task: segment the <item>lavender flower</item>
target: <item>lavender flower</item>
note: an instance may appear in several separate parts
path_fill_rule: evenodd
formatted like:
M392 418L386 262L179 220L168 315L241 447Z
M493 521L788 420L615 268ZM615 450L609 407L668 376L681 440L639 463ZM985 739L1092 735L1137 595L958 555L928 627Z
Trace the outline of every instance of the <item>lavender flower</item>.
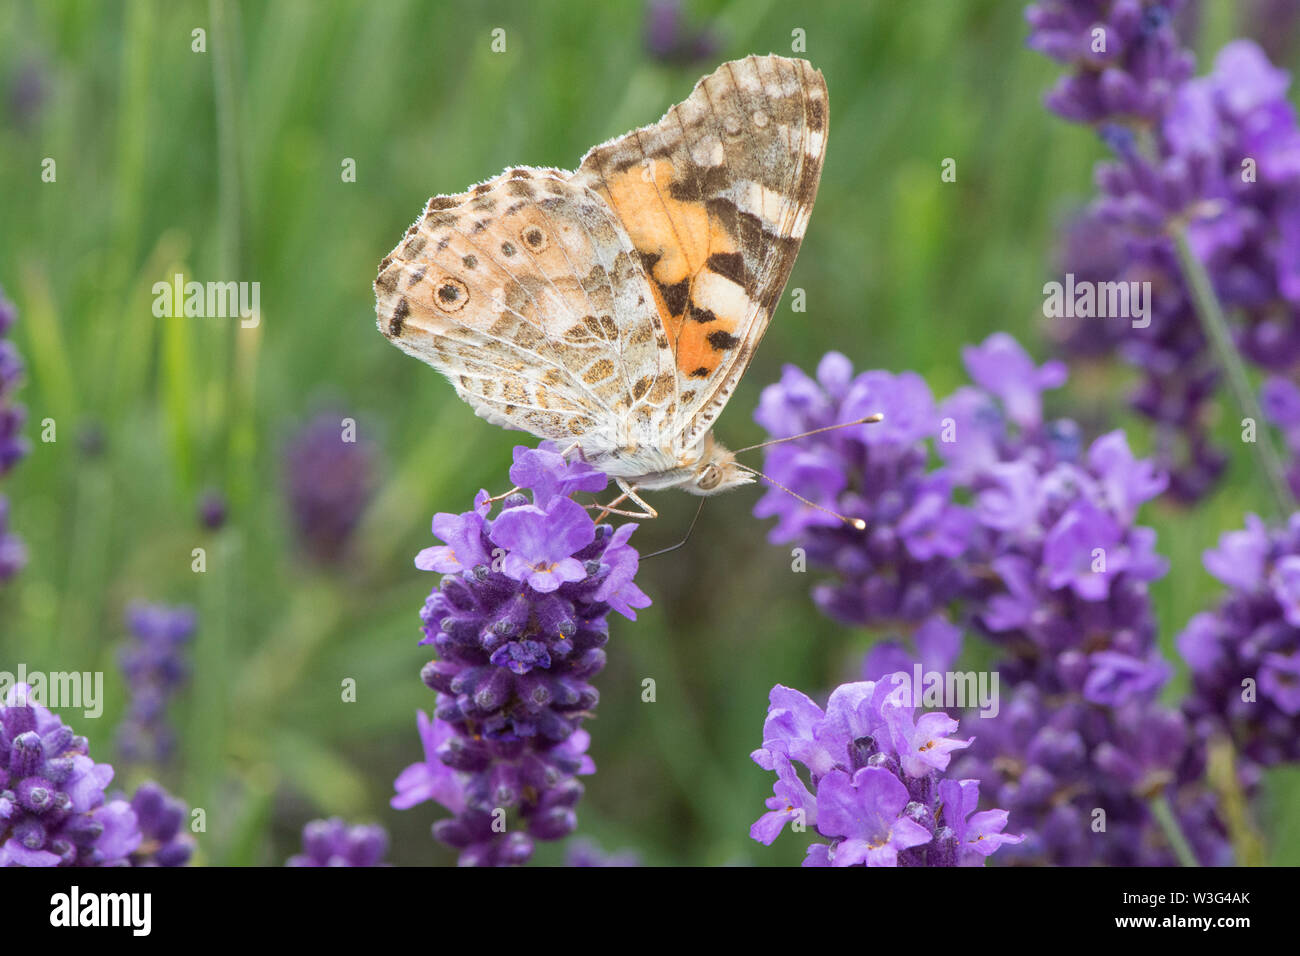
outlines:
M22 539L8 531L9 504L6 498L0 495L0 583L16 574L25 566L27 559L27 551Z
M656 59L665 62L685 64L712 59L718 47L717 37L710 30L692 30L688 28L681 0L648 0L646 5L644 41L647 52Z
M113 767L90 759L88 740L77 735L55 715L31 699L31 690L26 684L12 687L0 712L0 866L94 866L127 865L141 842L136 812L126 800L107 800L103 791L113 778Z
M17 311L0 288L0 478L4 477L28 452L28 442L20 435L25 418L25 409L14 401L13 396L22 381L24 369L22 360L13 344L6 337L16 320ZM26 550L22 540L8 530L9 512L7 499L0 495L0 584L25 567L27 557Z
M750 756L763 768L778 773L773 796L767 800L768 811L751 828L751 838L770 846L789 822L799 831L812 827L829 842L810 845L804 866L933 866L980 865L1003 844L1022 842L1022 836L1003 833L1009 819L1005 811L993 810L971 815L978 800L979 782L945 777L952 752L968 747L972 741L951 738L958 724L942 713L927 713L916 719L906 693L907 673L839 686L831 695L825 711L800 692L778 685L772 689L762 746ZM795 762L804 766L807 782L796 769Z
M974 494L978 543L967 553L969 587L963 596L972 603L970 618L988 638L1016 652L1003 678L1032 681L1049 692L1077 692L1111 706L1169 676L1155 654L1155 627L1146 584L1164 574L1166 564L1155 552L1155 532L1132 523L1140 505L1163 491L1166 478L1150 463L1134 458L1121 431L1100 437L1083 453L1073 422L1041 423L1039 388L1061 385L1061 375L1032 374L1033 365L1018 344L993 340L965 355L976 380L1000 383L1001 396L982 389L962 389L939 410L953 426L950 442L941 441L936 448Z
M192 607L134 604L127 610L127 625L134 639L121 651L119 662L128 686L130 698L126 715L118 730L118 750L127 761L167 762L170 758L175 746L174 731L166 724L166 708L170 697L190 676L183 649L195 633L196 619Z
M567 847L566 865L572 867L637 867L642 864L639 856L633 849L607 853L594 841L587 839L574 838Z
M1177 639L1177 647L1191 669L1193 689L1183 709L1201 737L1226 736L1247 763L1241 768L1248 786L1258 779L1260 768L1300 759L1300 644L1300 514L1293 515L1284 527L1271 528L1255 515L1247 515L1245 529L1224 534L1217 548L1205 551L1204 567L1229 589L1215 610L1195 615Z
M575 806L584 789L575 777L594 772L582 721L596 705L598 694L588 681L604 667L608 612L615 610L632 620L650 601L633 582L639 558L627 541L636 525L598 525L571 494L603 490L608 479L583 462L569 462L545 444L541 449L516 448L510 479L533 496L510 495L495 518L486 492L479 492L471 512L435 516L432 530L445 544L423 550L415 566L444 575L422 610L424 644L432 644L439 655L422 669L422 680L439 694L435 717L417 716L426 758L398 776L393 806L401 810L431 798L454 814L434 825L435 838L459 850L462 865L505 865L526 862L536 840L562 839L576 827Z
M8 79L7 105L11 119L19 129L26 130L33 126L40 115L49 96L49 68L44 61L33 57L11 72Z
M1085 450L1072 421L1042 421L1037 389L1063 384L1060 375L1034 375L1021 349L1002 341L994 363L987 344L965 355L973 377L992 387L962 390L940 408L955 425L955 441L937 447L974 495L979 537L967 556L972 587L964 595L966 620L1007 655L994 666L1011 693L996 718L966 717L978 731L976 744L957 761L956 773L980 778L992 800L1008 809L1026 830L1027 841L1008 853L1011 859L1071 865L1090 863L1162 865L1176 862L1151 810L1152 800L1167 799L1202 862L1225 862L1228 843L1203 785L1204 753L1179 716L1158 706L1154 699L1173 671L1158 653L1148 584L1164 574L1167 563L1155 553L1155 532L1134 523L1139 507L1165 490L1167 478L1153 463L1134 457L1121 431L1101 436ZM1092 827L1099 809L1106 813L1107 828L1097 833ZM1028 394L1018 394L1026 381L1034 383Z
M212 531L218 530L225 524L228 514L228 504L224 495L219 491L210 489L204 492L199 501L199 516L200 524L206 529Z
M151 781L142 784L131 798L130 805L136 816L142 840L130 857L132 867L173 867L186 865L194 854L195 840L184 828L188 812L185 803L169 794L157 783Z
M966 620L1007 655L994 666L1011 697L995 718L967 716L978 732L976 744L958 759L956 773L980 778L995 803L1008 808L1026 831L1027 841L1008 853L1015 860L1074 865L1092 863L1161 865L1175 860L1150 808L1152 799L1169 799L1180 826L1196 833L1193 849L1204 862L1224 862L1228 845L1202 784L1204 753L1177 714L1160 708L1154 699L1173 671L1159 655L1148 584L1165 573L1166 562L1156 554L1154 531L1134 523L1139 507L1165 490L1167 478L1153 463L1134 457L1122 432L1104 434L1085 449L1073 422L1042 420L1039 390L1064 383L1058 371L1036 374L1020 347L1006 340L965 352L972 377L989 387L959 390L940 410L955 427L954 442L940 442L937 450L975 497L974 511L981 530L967 556L972 587L964 594ZM1107 830L1092 830L1098 808L1106 812Z
M1032 31L1028 41L1029 47L1073 68L1046 97L1047 107L1067 120L1092 124L1127 119L1152 122L1162 115L1178 85L1192 75L1195 59L1182 48L1174 31L1173 16L1182 5L1182 0L1043 0L1028 7L1026 16Z
M1294 495L1300 495L1300 386L1282 376L1270 376L1260 390L1260 405L1266 420L1280 430L1291 460L1287 470L1287 482Z
M345 557L353 534L370 499L374 486L375 455L371 443L357 439L354 432L344 425L345 419L339 414L321 413L300 429L291 439L285 452L285 481L292 522L301 550L313 562L324 565L336 564Z
M1167 478L1152 462L1133 456L1123 432L1111 432L1086 445L1074 422L1045 418L1043 392L1064 384L1065 370L1059 363L1036 364L1011 336L998 334L962 353L974 382L935 406L926 392L916 391L910 471L903 491L891 480L864 480L863 452L854 437L834 443L821 439L873 426L833 431L811 441L828 494L817 501L849 515L874 516L896 494L892 515L923 513L926 495L941 487L950 542L938 560L912 544L902 561L876 565L877 542L892 535L908 543L906 519L856 538L836 528L802 532L813 542L823 533L834 537L835 548L809 547L809 559L838 573L834 594L857 588L858 568L887 576L901 563L925 556L934 571L922 582L945 581L941 600L922 605L925 615L837 614L891 635L869 654L862 676L870 681L920 662L926 671L946 672L962 651L962 630L980 635L1000 650L995 666L1004 699L997 717L967 716L978 723L975 744L953 755L955 777L979 779L986 797L1010 812L1027 839L1004 856L1045 863L1169 863L1173 853L1150 809L1153 799L1167 800L1203 862L1227 858L1225 832L1203 787L1204 747L1179 717L1153 702L1172 672L1159 654L1148 586L1166 571L1152 531L1135 523L1140 506L1165 490ZM837 383L870 381L885 373L819 374L819 384L788 368L780 384L766 390L759 414L775 435L856 417L859 407L831 400ZM784 807L807 809L812 798L796 774L775 762ZM901 755L914 734L929 741L931 727L890 727L891 746ZM1105 840L1092 835L1090 814L1105 808L1112 823ZM934 746L911 757L903 772L920 773L922 755L949 755ZM804 517L797 506L764 499L769 507L795 519ZM942 467L928 469L924 436L931 436ZM770 412L788 409L800 417L783 420ZM818 601L832 615L847 605ZM955 505L949 496L959 493L970 505ZM824 770L791 753L817 774ZM844 367L837 355L822 364Z
M371 867L384 865L382 859L388 848L388 834L380 825L349 825L339 817L311 821L303 828L303 852L290 858L285 865L293 867Z
M1249 19L1251 36L1259 41L1271 59L1284 61L1294 49L1300 18L1300 4L1293 0L1257 0L1251 6Z
M811 508L777 488L770 488L754 509L756 518L778 517L768 539L774 543L793 543L804 549L810 563L835 570L837 582L820 585L813 594L819 607L833 618L850 623L881 624L899 620L917 623L951 600L964 586L955 559L965 550L972 523L968 510L953 503L948 474L927 472L925 439L936 434L939 424L928 387L915 373L865 372L855 376L848 358L831 352L820 363L815 381L793 366L785 366L780 383L766 387L754 417L775 439L883 413L883 422L843 428L768 449L763 470L776 481L821 506L868 523L865 531L854 530L824 511Z
M1217 816L1215 802L1203 783L1205 752L1180 715L1143 696L1132 695L1120 708L1091 703L1080 694L1048 695L1027 679L1002 695L1001 711L995 719L968 716L966 724L979 731L976 745L953 766L956 775L980 775L992 800L1007 807L1026 830L1026 842L1009 855L1012 862L1061 865L1166 866L1179 862L1151 811L1152 800L1168 800L1198 862L1220 866L1232 860L1223 822Z
M99 422L92 421L83 425L78 432L76 439L77 448L86 459L97 459L103 455L107 446L107 440L103 426Z
M1251 41L1233 41L1218 54L1212 74L1193 79L1193 58L1179 43L1172 16L1182 3L1141 0L1046 0L1029 8L1030 45L1074 68L1048 97L1049 106L1065 118L1093 124L1116 153L1115 160L1097 167L1098 198L1081 216L1060 268L1091 283L1149 283L1148 314L1137 324L1127 315L1063 325L1053 330L1071 350L1091 354L1113 351L1143 370L1144 380L1133 397L1134 407L1157 424L1159 460L1170 473L1169 494L1182 502L1198 499L1214 487L1227 457L1209 441L1206 408L1219 386L1218 363L1210 352L1174 246L1174 235L1184 232L1192 253L1207 269L1217 298L1237 320L1236 345L1246 358L1269 370L1290 370L1300 361L1300 283L1293 250L1300 239L1300 130L1285 95L1289 81Z

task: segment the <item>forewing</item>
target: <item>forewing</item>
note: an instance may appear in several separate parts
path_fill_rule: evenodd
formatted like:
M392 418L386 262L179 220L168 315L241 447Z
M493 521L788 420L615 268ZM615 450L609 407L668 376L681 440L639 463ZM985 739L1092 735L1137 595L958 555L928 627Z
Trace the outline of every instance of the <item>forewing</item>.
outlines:
M658 123L621 136L588 152L572 181L601 195L623 225L651 281L662 329L673 352L677 431L671 438L677 451L693 447L720 413L760 342L794 264L818 188L828 129L828 100L824 78L805 61L774 56L754 57L724 64L699 82L686 101L671 108Z

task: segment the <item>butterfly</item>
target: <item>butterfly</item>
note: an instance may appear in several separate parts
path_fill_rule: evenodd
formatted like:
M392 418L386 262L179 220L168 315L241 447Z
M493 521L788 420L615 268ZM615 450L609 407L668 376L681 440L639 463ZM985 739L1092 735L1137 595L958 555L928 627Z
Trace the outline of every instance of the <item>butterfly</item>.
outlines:
M617 481L626 498L656 516L636 492L674 487L705 496L753 481L753 475L710 432L756 352L790 274L818 191L828 132L828 98L824 77L806 61L771 55L723 63L658 121L592 148L574 171L516 166L459 194L434 196L393 251L381 261L375 283L378 328L398 347L444 373L462 399L487 421L577 448L585 460Z

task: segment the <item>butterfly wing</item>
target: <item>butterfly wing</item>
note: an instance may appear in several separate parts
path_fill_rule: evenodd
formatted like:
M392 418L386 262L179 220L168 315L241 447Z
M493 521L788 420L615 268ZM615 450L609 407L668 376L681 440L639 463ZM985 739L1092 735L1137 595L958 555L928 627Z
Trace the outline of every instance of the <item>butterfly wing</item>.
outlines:
M379 329L396 345L444 373L463 400L491 422L557 440L581 439L585 452L595 454L641 441L657 427L653 412L665 413L672 382L669 344L659 331L653 293L631 241L600 198L570 181L568 172L520 167L458 195L434 197L398 246L383 260L375 283Z
M589 151L573 181L600 195L625 228L653 286L661 330L672 348L675 371L676 431L671 440L677 453L695 447L722 410L756 350L791 272L818 188L828 130L828 100L824 78L805 61L774 56L752 57L720 66L656 124L630 132Z

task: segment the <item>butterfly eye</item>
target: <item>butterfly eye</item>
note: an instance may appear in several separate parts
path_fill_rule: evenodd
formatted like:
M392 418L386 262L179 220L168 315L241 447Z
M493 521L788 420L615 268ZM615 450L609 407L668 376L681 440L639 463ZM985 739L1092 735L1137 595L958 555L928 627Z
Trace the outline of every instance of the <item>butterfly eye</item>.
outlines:
M458 279L451 277L444 277L438 284L435 291L435 300L438 307L444 312L453 313L462 310L467 304L469 300L469 291L466 285Z
M722 475L720 470L715 464L708 464L697 479L697 486L703 490L711 490L717 487L721 480Z
M534 252L540 252L545 250L549 244L546 234L540 227L533 225L525 228L520 234L520 238L529 249Z

